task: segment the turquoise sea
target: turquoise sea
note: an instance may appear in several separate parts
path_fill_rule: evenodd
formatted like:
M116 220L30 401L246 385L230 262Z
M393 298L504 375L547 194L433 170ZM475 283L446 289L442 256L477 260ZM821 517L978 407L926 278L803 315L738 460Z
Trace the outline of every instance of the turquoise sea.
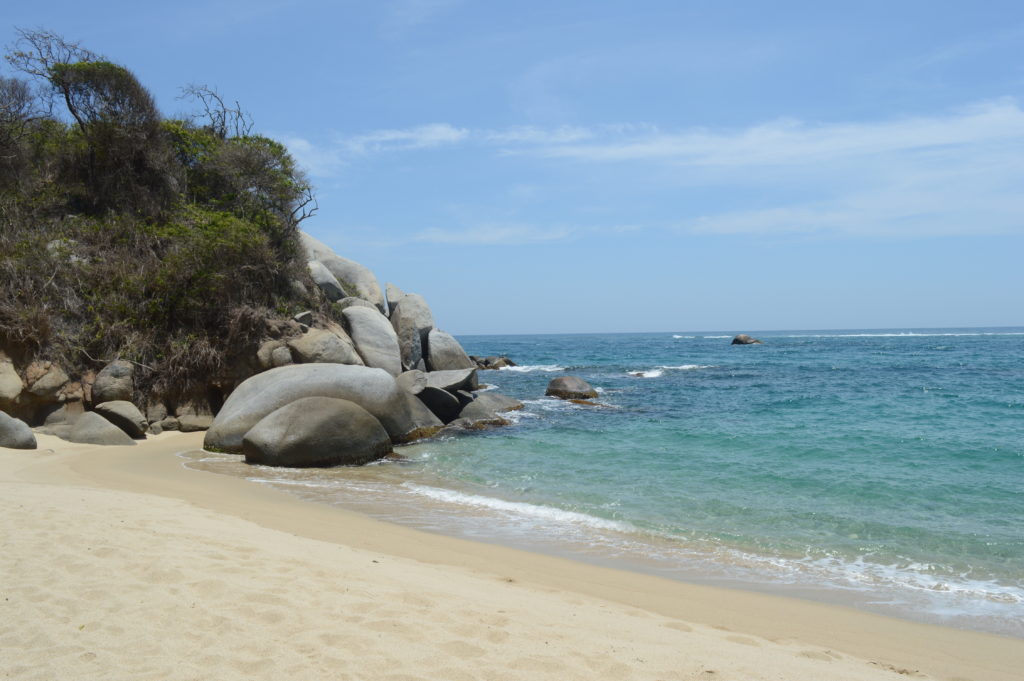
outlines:
M789 594L915 619L1024 637L1024 328L751 332L764 346L730 346L731 333L681 331L638 334L461 336L469 354L510 356L520 367L480 373L482 381L526 403L510 427L400 447L406 459L357 469L302 470L249 467L230 456L194 456L191 465L258 480L322 502L336 504L423 529L526 548L690 581ZM543 397L549 379L562 374L580 375L600 391L597 408Z

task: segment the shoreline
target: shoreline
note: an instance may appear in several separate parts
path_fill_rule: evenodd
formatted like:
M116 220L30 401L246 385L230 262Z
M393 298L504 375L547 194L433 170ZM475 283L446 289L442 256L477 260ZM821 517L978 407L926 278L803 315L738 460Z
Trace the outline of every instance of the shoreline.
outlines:
M356 575L366 590L382 585L379 566L392 563L390 577L410 590L431 591L441 599L425 611L397 609L380 623L400 629L418 621L492 599L508 613L528 603L532 606L502 629L523 628L501 641L478 640L469 621L442 632L452 638L450 650L436 647L436 637L425 638L421 654L408 650L404 656L437 655L434 679L455 668L476 679L479 672L519 678L536 663L530 678L616 677L663 678L675 664L674 678L711 678L703 673L714 669L714 678L892 678L892 672L984 681L1016 679L1024 659L1024 640L895 619L843 607L754 592L693 584L406 528L333 507L305 501L258 483L186 468L176 453L201 448L202 434L167 433L131 447L111 448L72 444L44 435L36 452L0 451L0 482L10 503L36 504L39 518L58 516L64 531L75 530L76 514L52 508L82 492L87 505L105 504L154 514L153 525L187 518L178 550L190 553L188 538L207 525L230 526L255 545L258 572L274 561L266 556L287 544L327 576L324 584L339 587L350 573L331 574L339 550L351 564L374 572ZM3 648L20 652L19 643L32 633L37 641L60 622L32 620L31 610L22 608L2 629ZM20 555L15 541L9 570L22 566L14 581L33 579L21 571L44 556ZM318 600L305 614L326 630L360 626L322 619ZM373 654L404 657L400 638L381 642ZM182 575L204 568L203 556L178 555ZM586 660L567 659L584 648L594 660L624 668L586 667ZM247 600L265 591L280 595L285 587L273 581L251 591ZM152 546L154 563L169 559L167 547ZM230 630L252 618L222 616ZM557 635L562 654L551 660L550 639ZM97 677L125 668L112 661L96 673ZM383 678L384 670L355 674L352 678ZM8 525L23 516L8 508L3 514ZM170 580L179 591L190 591L188 579ZM147 598L155 598L156 585L138 585ZM230 580L217 587L234 603ZM501 627L480 624L481 611L466 616L487 630ZM5 598L18 599L17 587L4 586ZM227 535L219 553L238 548ZM231 665L211 676L245 672ZM8 537L22 529L16 524L5 530ZM119 540L116 525L109 528L113 542ZM74 676L89 677L85 663ZM272 648L285 645L279 631ZM117 633L99 638L117 644ZM601 629L614 621L617 631Z

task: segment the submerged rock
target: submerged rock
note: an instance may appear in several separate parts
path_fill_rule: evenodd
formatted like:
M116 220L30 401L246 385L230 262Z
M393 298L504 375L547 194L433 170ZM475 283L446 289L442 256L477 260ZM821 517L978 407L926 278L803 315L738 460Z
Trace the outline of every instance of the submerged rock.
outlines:
M571 376L563 376L551 380L546 390L545 395L556 397L560 399L585 399L596 398L598 394L596 390L588 383L579 377Z
M276 466L299 467L319 467L339 465L361 465L381 458L393 451L389 434L375 417L356 403L344 399L321 397L308 397L296 400L268 414L244 435L241 449L248 463Z

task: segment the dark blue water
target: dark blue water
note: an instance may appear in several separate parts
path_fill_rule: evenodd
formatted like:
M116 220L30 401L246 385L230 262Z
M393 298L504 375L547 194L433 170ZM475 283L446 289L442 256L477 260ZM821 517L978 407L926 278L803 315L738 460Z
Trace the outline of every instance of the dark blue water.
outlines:
M955 329L918 331L765 332L762 346L731 346L725 333L694 333L461 337L468 352L479 355L506 354L522 366L481 375L481 380L527 403L513 426L478 435L424 443L403 449L411 463L314 472L257 470L257 476L302 490L305 495L373 509L380 515L426 528L583 557L681 578L784 591L952 625L1024 636L1024 329ZM598 406L577 405L542 396L549 379L565 373L580 376L599 389Z

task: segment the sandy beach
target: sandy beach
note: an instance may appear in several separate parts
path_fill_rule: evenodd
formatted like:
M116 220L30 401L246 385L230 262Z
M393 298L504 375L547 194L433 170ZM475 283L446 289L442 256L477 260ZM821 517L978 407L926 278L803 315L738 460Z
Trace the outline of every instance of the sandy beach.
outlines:
M1024 640L912 623L833 606L752 593L691 585L417 531L380 522L334 508L307 503L271 489L241 480L184 468L176 453L201 447L202 434L167 433L131 447L78 446L41 434L37 451L0 450L0 496L3 549L0 553L0 676L13 679L582 679L859 680L907 677L969 681L1012 681L1024 666Z

